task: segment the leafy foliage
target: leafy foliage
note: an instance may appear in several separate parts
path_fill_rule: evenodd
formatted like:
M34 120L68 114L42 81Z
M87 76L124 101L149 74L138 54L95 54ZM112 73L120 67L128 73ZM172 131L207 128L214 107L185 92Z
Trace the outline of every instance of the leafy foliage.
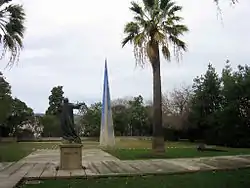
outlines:
M10 115L8 118L8 126L13 135L16 135L16 133L18 130L18 128L22 127L22 125L33 121L34 119L34 114L32 109L28 107L25 103L20 100L16 98L15 97L12 101Z
M192 103L191 108L190 117L192 124L198 127L200 131L198 135L202 137L202 138L205 136L206 132L210 127L211 125L216 124L216 117L213 115L220 110L221 106L221 102L222 98L221 93L221 82L218 75L215 71L215 70L210 63L208 66L208 70L204 76L203 75L194 79L193 90L194 88L194 95L192 99Z
M250 141L249 137L250 131L250 91L249 89L250 85L250 68L248 65L242 66L238 66L238 70L233 72L229 62L226 67L223 69L222 76L223 87L222 91L223 99L222 107L223 109L220 114L220 124L218 134L218 138L220 138L220 144L224 144L232 146L250 147Z
M15 135L17 134L19 130L23 128L23 125L34 121L34 114L32 109L27 106L24 102L17 98L12 98L11 93L11 89L10 85L5 79L2 73L0 73L0 136L4 136Z
M52 88L51 93L49 97L49 106L45 113L46 114L38 119L43 127L42 137L60 137L61 135L61 130L59 116L59 110L61 106L62 102L64 98L63 94L64 94L63 90L63 86L56 86Z
M23 44L22 39L23 41L25 26L24 28L25 13L23 8L22 5L15 4L11 4L11 0L3 0L1 1L0 2L0 42L3 48L2 57L7 53L5 52L10 52L9 66L10 65L14 65L12 64L19 60L18 59L20 52L23 47Z
M43 127L43 129L42 136L45 137L60 137L61 135L61 129L59 119L57 116L53 115L45 115L42 117L40 117L40 122Z
M11 87L7 81L5 79L2 73L0 71L0 113L0 126L6 123L6 120L9 114L9 112L11 109L11 99L12 101L11 92Z
M117 101L112 105L113 118L113 122L116 136L121 136L119 135L127 136L129 135L134 136L152 135L151 125L149 121L148 113L147 109L143 103L143 99L141 95L133 98L129 100L125 100ZM82 135L87 136L99 136L100 132L101 116L102 103L96 103L87 108L87 105L81 116L80 126L82 131Z
M140 136L147 135L150 131L150 126L149 124L147 111L143 103L143 98L140 94L138 97L134 97L134 99L130 101L129 102L129 110L128 114L129 118L129 125L131 132L131 137L133 134Z
M99 101L99 103L92 104L90 107L86 107L86 110L82 117L80 122L82 129L82 133L87 136L99 136L100 132L101 117L101 113L102 105Z
M59 111L59 109L64 98L63 95L64 94L63 90L63 86L55 86L57 87L53 87L51 91L51 95L49 97L49 106L46 112L46 115L58 115Z
M220 79L214 69L210 64L208 70L204 77L196 78L194 86L194 96L193 98L190 116L190 129L192 134L189 136L193 139L204 139L206 143L240 147L250 147L249 141L250 125L249 117L250 119L250 93L249 89L250 83L250 70L249 66L238 66L238 71L233 71L228 61L222 72L222 76Z
M182 50L187 50L186 43L179 38L181 36L189 30L184 24L178 24L184 19L176 14L183 9L181 6L176 5L174 1L164 0L143 0L143 6L133 1L131 4L130 10L134 13L133 21L126 24L124 28L124 32L126 35L122 42L122 46L125 46L129 42L134 45L134 54L136 58L136 62L142 66L148 57L152 64L152 58L158 55L153 50L155 44L159 47L160 45L163 56L168 60L172 59L171 58L170 47L173 46L173 52L177 59L180 57Z

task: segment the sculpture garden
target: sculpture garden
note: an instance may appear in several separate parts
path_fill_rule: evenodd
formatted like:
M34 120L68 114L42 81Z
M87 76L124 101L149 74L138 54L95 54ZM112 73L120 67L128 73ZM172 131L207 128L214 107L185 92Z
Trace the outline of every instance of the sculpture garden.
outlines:
M72 91L76 96L81 90L90 91L88 87L93 86L91 76L96 74L97 70L93 69L89 75L85 69L81 72L87 75L81 83L76 80L68 82L68 87L78 83L77 90L66 90L64 86L65 78L73 79L77 67L71 66L72 72L65 68L61 78L59 68L54 72L55 80L47 80L57 84L52 88L48 97L48 108L43 112L37 113L15 94L18 83L12 88L12 80L5 77L6 72L0 72L0 188L43 188L47 187L70 188L90 187L95 188L109 187L114 188L150 188L154 187L161 188L246 188L250 187L250 89L250 68L248 64L240 65L236 68L226 59L221 70L209 63L205 72L195 77L190 85L186 85L166 91L162 91L162 82L169 82L169 78L165 80L161 73L161 59L179 62L183 52L187 52L187 43L182 36L189 32L189 28L181 21L185 19L177 15L183 9L176 2L167 0L144 0L140 2L131 1L129 9L133 15L130 21L125 24L123 32L124 38L118 43L123 47L129 44L133 45L134 57L137 65L143 67L147 62L150 66L152 74L152 99L145 98L141 95L115 99L111 98L107 59L105 60L103 86L99 101L92 102L92 93L84 97L75 97L71 102ZM9 67L17 63L23 44L25 16L23 5L13 5L11 0L7 0L0 3L1 14L0 43L3 49L2 58L10 54ZM39 71L44 79L40 80L34 75L33 80L36 86L42 86L45 79L49 75L50 69L43 71ZM124 84L127 77L115 88L125 93ZM67 53L63 52L58 61L63 68L61 61L68 58ZM27 96L34 88L21 87ZM216 6L220 11L219 1L215 0ZM93 46L97 46L96 41L101 42L96 37ZM27 52L26 60L32 59ZM197 53L191 45L192 53ZM183 71L178 78L185 76ZM36 46L33 42L27 46ZM71 93L70 98L64 95ZM95 48L95 56L99 56ZM111 79L115 84L115 76ZM229 0L235 5L235 0ZM113 75L116 70L113 65ZM188 68L185 73L192 71ZM81 39L77 38L77 45ZM76 102L75 98L82 100ZM74 60L78 61L78 55ZM39 43L44 42L39 39ZM38 98L36 104L40 102ZM58 46L56 50L60 51Z

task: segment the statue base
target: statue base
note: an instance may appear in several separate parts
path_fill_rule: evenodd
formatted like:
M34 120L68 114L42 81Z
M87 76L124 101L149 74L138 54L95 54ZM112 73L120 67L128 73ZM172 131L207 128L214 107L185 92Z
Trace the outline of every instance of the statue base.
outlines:
M82 169L82 144L78 144L72 143L74 144L63 144L59 145L60 149L60 164L59 169L63 170L67 170Z

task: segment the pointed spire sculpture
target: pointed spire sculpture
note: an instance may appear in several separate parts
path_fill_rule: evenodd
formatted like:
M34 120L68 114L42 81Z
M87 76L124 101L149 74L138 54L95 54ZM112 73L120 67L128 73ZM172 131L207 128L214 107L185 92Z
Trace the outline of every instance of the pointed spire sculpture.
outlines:
M109 85L108 78L107 61L105 58L104 82L103 89L102 109L101 123L100 136L100 144L101 146L112 147L115 145L115 141L114 130L112 115L111 105L110 96Z

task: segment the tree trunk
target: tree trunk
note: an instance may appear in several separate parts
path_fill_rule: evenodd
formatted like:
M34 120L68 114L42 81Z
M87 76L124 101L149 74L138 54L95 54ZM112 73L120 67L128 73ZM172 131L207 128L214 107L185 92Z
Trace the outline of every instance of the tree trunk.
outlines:
M165 147L163 134L162 117L162 101L161 82L160 63L159 51L159 47L158 44L153 44L151 49L153 52L154 56L150 58L151 63L153 71L153 131L152 148L154 152L161 153L165 152Z

